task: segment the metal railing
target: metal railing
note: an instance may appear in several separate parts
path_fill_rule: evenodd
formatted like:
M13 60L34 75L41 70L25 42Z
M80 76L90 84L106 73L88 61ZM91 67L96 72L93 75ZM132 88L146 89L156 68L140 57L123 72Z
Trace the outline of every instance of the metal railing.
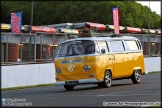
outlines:
M58 44L65 40L77 37L79 35L78 34L58 33L52 34L50 33L38 32L34 34L24 33L18 34L20 35L15 35L12 33L7 33L1 32L1 61L1 65L4 65L9 64L7 65L16 64L43 63L49 63L54 62L54 61L56 54L57 48L56 48ZM133 36L139 39L140 40L143 47L144 55L145 57L160 56L161 48L161 35L153 35L148 36L148 34L121 34L121 36ZM93 33L94 37L96 35L108 35L110 34L104 33ZM148 38L150 38L150 49L148 52ZM18 50L15 48L14 50L14 47L16 47L20 48ZM16 53L20 53L18 55L14 54ZM13 47L13 51L12 49ZM15 59L14 57L15 55ZM12 57L12 61L11 59Z

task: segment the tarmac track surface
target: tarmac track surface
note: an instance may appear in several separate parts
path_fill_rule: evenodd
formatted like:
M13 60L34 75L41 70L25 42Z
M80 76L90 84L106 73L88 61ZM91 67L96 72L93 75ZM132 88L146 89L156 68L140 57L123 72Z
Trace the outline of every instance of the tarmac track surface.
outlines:
M88 85L76 86L73 91L66 91L63 86L57 86L43 87L27 89L17 90L6 91L2 91L2 98L15 99L13 98L21 99L25 98L27 104L27 102L31 102L33 107L34 106L45 106L62 107L67 106L65 107L76 106L80 107L87 106L98 106L102 107L103 106L103 102L131 102L161 102L161 74L160 73L156 74L152 74L144 75L142 77L141 83L137 84L133 84L131 80L129 79L121 80L117 80L112 82L112 86L109 88L103 88L99 87L96 85Z

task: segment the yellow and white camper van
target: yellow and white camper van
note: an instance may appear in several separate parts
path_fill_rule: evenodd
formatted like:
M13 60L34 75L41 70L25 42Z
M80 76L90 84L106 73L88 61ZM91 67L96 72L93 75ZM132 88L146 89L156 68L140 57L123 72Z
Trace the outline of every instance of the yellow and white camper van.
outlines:
M85 84L96 84L99 86L106 87L110 87L112 83L112 80L123 79L131 79L133 83L139 83L141 80L141 75L148 74L145 70L144 59L142 47L140 42L137 38L129 36L119 36L111 35L113 36L108 36L90 37L70 39L63 42L59 45L56 58L55 59L55 67L56 81L55 85L63 85L66 90L73 90L73 89L76 85Z

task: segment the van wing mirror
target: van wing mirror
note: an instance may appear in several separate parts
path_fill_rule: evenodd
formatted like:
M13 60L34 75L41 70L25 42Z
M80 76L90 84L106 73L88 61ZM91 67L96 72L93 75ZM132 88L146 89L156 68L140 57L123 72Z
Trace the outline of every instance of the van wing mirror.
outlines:
M103 47L101 50L102 55L103 54L105 53L105 49Z

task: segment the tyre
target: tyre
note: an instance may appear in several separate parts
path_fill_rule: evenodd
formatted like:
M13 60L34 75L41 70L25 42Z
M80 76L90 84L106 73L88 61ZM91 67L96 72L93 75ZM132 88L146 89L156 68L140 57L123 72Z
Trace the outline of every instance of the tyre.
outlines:
M102 86L105 88L107 88L111 86L112 82L112 76L110 71L106 71L104 76L104 80Z
M134 84L139 83L140 83L141 79L141 77L140 70L134 70L133 75L132 73L131 79Z
M103 82L99 82L96 84L100 87L104 86L103 85Z
M69 91L69 90L73 90L74 89L74 85L64 85L64 88Z

